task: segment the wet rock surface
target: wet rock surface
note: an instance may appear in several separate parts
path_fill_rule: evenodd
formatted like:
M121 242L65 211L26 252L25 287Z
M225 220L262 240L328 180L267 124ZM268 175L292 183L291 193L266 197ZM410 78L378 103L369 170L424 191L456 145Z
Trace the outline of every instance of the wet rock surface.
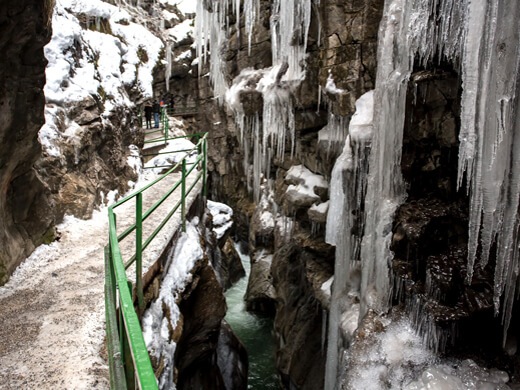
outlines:
M321 246L322 250L317 250L320 245L312 245L312 239L303 235L295 235L294 240L280 247L275 253L272 266L273 282L276 292L276 311L274 327L276 336L280 345L277 355L277 366L281 373L282 381L287 388L313 389L322 388L324 379L324 372L326 349L323 344L322 335L323 327L327 319L325 307L318 298L323 283L331 276L332 268L331 264L324 260L333 258L332 251L328 248Z
M221 323L226 313L226 305L222 288L218 282L210 265L206 263L197 270L194 270L194 277L192 283L184 290L179 307L184 319L183 323L182 334L178 342L174 360L178 374L176 383L178 389L210 388L215 389L226 389L224 380L218 366L214 363L217 358L217 349L221 327Z
M275 309L275 291L273 284L271 272L272 254L264 252L256 252L252 258L251 265L251 270L247 289L245 297L247 310L253 312L266 315L274 315Z
M469 201L464 188L457 191L457 169L460 93L457 75L447 67L433 70L419 70L413 74L411 86L408 95L407 116L403 144L402 171L408 186L408 198L397 212L394 221L391 249L395 255L392 264L394 279L394 303L403 303L415 323L416 327L432 349L464 358L469 357L485 365L484 356L494 356L496 366L506 370L514 376L518 375L518 363L501 348L503 337L499 318L495 317L493 308L494 260L486 264L478 264L470 281L467 276L467 261ZM513 330L505 340L516 337L517 331Z
M216 276L223 289L226 290L239 280L246 274L239 255L230 237L230 230L228 229L221 238L218 239L213 229L212 218L208 218L206 222L208 230L207 231L212 233L207 239L211 249L209 251L211 258L211 263L215 271Z
M247 352L241 342L233 332L230 326L224 321L221 327L217 349L218 358L217 359L217 363L219 367L227 390L243 390L247 389L248 360Z

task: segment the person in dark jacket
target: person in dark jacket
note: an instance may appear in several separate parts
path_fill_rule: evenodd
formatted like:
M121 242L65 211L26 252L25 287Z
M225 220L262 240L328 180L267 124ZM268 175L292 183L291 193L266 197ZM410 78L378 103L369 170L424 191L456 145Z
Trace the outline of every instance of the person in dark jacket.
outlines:
M151 123L152 113L152 107L149 102L147 102L144 108L144 112L146 124L146 128L149 129L153 128L152 127Z
M152 111L154 115L155 126L153 127L158 128L159 128L160 114L160 106L157 100L154 100L152 107Z

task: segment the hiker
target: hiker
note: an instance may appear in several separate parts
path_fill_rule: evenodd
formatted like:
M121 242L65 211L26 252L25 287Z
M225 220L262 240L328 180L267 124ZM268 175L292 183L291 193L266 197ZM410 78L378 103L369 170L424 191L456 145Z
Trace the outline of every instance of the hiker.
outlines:
M152 127L151 123L152 115L152 107L148 101L145 105L144 110L145 119L146 123L146 129L151 129Z
M172 114L174 111L174 98L172 94L170 97L170 107Z
M152 107L152 111L154 115L155 128L159 128L160 114L160 106L157 100L154 100Z

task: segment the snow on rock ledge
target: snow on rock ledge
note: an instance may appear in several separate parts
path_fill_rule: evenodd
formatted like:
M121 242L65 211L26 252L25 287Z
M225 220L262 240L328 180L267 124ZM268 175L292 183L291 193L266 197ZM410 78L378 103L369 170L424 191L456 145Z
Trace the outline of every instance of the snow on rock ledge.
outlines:
M44 50L47 60L45 94L46 98L45 125L40 129L38 137L42 147L42 158L38 164L39 172L51 189L53 201L58 205L56 213L58 220L66 213L81 217L89 217L94 207L103 202L102 194L114 190L124 194L128 189L128 183L137 181L136 166L127 164L128 158L133 152L130 146L142 144L142 135L138 130L135 115L135 103L152 96L153 69L158 62L163 43L146 28L134 21L143 22L150 19L148 13L139 7L118 7L100 0L57 0L52 17L53 37Z
M286 200L297 208L304 207L309 207L315 203L320 202L323 196L327 193L328 188L328 184L323 176L313 173L303 165L298 165L290 168L285 177L285 181L289 186L286 191L285 196Z
M225 204L212 201L208 199L207 206L213 218L213 230L215 234L217 239L222 238L226 232L230 229L233 224L233 211L230 207Z
M162 282L158 299L152 303L150 307L145 313L143 319L143 333L146 345L151 356L164 364L163 372L159 381L160 389L167 384L173 384L174 374L174 355L176 347L175 330L181 315L177 300L184 289L192 279L191 271L196 263L203 258L203 250L200 244L199 233L196 227L199 218L195 219L187 224L186 232L181 235L177 244L169 254L168 261L170 265Z

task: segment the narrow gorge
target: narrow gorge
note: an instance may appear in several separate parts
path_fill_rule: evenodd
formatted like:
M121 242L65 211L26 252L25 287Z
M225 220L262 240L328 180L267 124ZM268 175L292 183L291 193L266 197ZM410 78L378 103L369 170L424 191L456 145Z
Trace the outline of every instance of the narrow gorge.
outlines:
M187 233L174 238L176 246L160 264L160 270L146 288L148 307L142 318L143 331L160 389L258 389L325 390L520 389L520 311L519 303L520 107L517 102L520 85L520 4L515 0L196 0L58 0L39 6L9 0L0 6L0 44L7 54L0 68L3 81L0 96L0 183L0 284L5 284L18 265L40 245L61 239L57 225L70 215L85 219L134 187L143 174L141 155L145 136L139 119L144 105L154 99L174 100L173 129L191 134L208 132L208 205L191 210ZM259 343L274 337L273 374L265 371L270 380L246 379L257 344L246 341L231 316L238 313L227 295L240 306L241 296L232 286L247 280L235 244L244 248L250 263L243 304L248 314L242 317L248 328L260 328ZM193 260L187 281L176 283L168 274L174 254ZM192 255L182 251L195 244Z

